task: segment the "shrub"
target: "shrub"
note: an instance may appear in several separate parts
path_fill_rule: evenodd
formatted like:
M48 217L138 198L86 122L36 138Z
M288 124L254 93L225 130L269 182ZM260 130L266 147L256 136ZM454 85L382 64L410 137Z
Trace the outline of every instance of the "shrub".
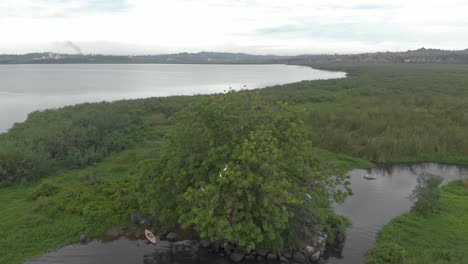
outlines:
M431 175L422 175L418 177L416 186L409 198L413 201L413 209L425 214L429 214L437 212L440 208L441 205L440 200L441 195L438 187L442 182L443 178L439 176Z
M52 183L46 182L44 182L39 185L39 186L35 188L29 193L28 198L34 200L38 199L40 197L48 197L52 196L56 194L60 191L60 187Z
M393 242L387 243L379 243L366 253L366 264L400 264L404 263L404 258L405 252L404 248Z

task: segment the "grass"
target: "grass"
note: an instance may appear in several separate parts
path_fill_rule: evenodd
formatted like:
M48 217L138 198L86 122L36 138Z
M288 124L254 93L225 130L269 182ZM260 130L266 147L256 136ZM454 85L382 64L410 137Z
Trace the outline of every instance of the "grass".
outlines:
M111 156L102 162L84 169L60 172L41 181L33 184L20 184L0 189L0 263L21 263L30 258L42 254L46 251L72 243L77 242L82 232L92 237L101 235L108 229L113 226L125 224L130 222L130 214L137 209L134 182L136 178L138 162L149 156L149 148L140 146ZM45 184L54 186L58 189L49 195L38 191ZM43 194L35 197L39 193Z
M465 101L468 96L468 65L360 64L326 64L313 67L334 70L343 70L349 73L348 78L335 80L307 81L264 89L263 92L287 102L298 110L313 134L313 141L321 148L380 163L431 161L447 163L468 164L468 138L465 133L468 129L468 105Z
M374 248L378 248L383 245L396 244L404 249L403 258L403 264L448 263L468 263L468 192L464 190L463 182L458 180L441 187L442 195L442 210L437 214L426 216L416 211L412 211L396 218L383 228L378 236L378 241Z

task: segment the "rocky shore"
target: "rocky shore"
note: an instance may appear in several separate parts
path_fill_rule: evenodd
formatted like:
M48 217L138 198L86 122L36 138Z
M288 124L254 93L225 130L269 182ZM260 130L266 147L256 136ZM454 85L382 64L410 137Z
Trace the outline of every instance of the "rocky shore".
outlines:
M140 213L136 213L131 216L131 221L135 225L109 229L101 239L108 240L116 239L122 236L132 239L144 239L142 229L148 229L153 231L153 233L158 234L158 239L152 259L156 260L161 259L170 259L176 256L183 255L187 258L191 258L195 260L200 259L208 255L220 256L230 260L235 263L244 262L258 262L285 263L323 263L326 256L329 238L327 234L319 231L301 248L286 248L281 251L274 251L264 248L257 248L253 250L248 250L229 242L219 241L213 241L207 238L203 239L199 239L196 235L189 235L173 230L160 230L157 232L153 229L151 219ZM338 234L334 239L335 246L342 247L344 240L344 235ZM87 239L84 233L80 238L80 242L86 243Z

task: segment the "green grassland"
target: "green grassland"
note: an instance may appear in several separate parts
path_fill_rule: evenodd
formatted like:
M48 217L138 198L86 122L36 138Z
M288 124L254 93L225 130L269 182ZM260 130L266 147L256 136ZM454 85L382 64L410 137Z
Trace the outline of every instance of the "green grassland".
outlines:
M0 137L0 187L0 223L0 263L18 263L51 249L77 241L81 232L96 237L112 226L130 223L130 213L138 209L138 188L136 184L142 164L158 158L157 150L167 132L171 131L171 116L188 105L199 101L203 96L146 99L82 105L32 114L29 119ZM294 108L312 133L312 141L322 159L343 171L358 167L372 167L374 162L405 162L428 161L463 164L468 164L468 103L468 65L416 65L331 64L313 66L324 69L347 71L347 79L308 81L262 89L261 94L285 102ZM441 241L440 247L448 250L440 256L425 251L426 260L457 257L467 234L461 221L455 222L467 210L458 211L467 202L462 195L449 192L451 185L444 190L444 210L435 219L413 219L428 223L442 231L422 234L421 238ZM414 246L422 248L430 242L412 239L411 233L426 232L425 227L411 221L412 231L398 243L412 242ZM392 224L392 232L403 233L403 225ZM446 245L461 244L450 248L441 244L448 239L452 242ZM383 230L381 237L382 242L390 231ZM452 224L446 226L443 217L448 217Z
M119 226L129 222L130 214L138 208L135 196L135 181L138 163L148 151L141 148L135 148L111 156L98 164L77 170L68 170L56 173L38 182L30 184L19 184L0 189L0 259L0 263L21 263L27 259L45 252L51 249L63 246L70 243L77 242L82 232L92 237L101 235L112 226Z
M389 162L402 162L435 161L446 163L468 164L468 105L465 100L468 96L468 65L416 65L388 64L384 65L364 64L352 65L346 64L316 65L315 67L324 69L348 71L348 78L342 79L311 82L307 81L285 86L274 87L270 90L266 89L264 93L270 93L302 110L304 121L310 128L314 136L314 142L323 148L380 163Z
M454 181L445 186L441 187L441 194L442 208L440 212L434 215L425 215L416 211L412 211L396 218L383 228L379 234L377 244L368 252L368 259L373 261L372 263L386 263L381 259L376 256L390 245L394 245L403 257L403 261L398 263L408 264L443 263L468 263L468 192L464 190L463 181Z

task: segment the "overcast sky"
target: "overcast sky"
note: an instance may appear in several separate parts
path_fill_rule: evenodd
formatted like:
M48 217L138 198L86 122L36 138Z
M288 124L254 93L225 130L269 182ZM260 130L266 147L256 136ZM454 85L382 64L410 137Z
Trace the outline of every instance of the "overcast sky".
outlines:
M153 54L157 53L211 51L242 52L261 54L352 53L375 51L402 51L424 47L451 49L468 49L468 0L446 0L442 1L426 0L342 0L338 1L328 0L142 0L0 0L0 53L19 53L45 51L72 53L73 49L64 43L71 41L79 46L84 53L125 54Z

